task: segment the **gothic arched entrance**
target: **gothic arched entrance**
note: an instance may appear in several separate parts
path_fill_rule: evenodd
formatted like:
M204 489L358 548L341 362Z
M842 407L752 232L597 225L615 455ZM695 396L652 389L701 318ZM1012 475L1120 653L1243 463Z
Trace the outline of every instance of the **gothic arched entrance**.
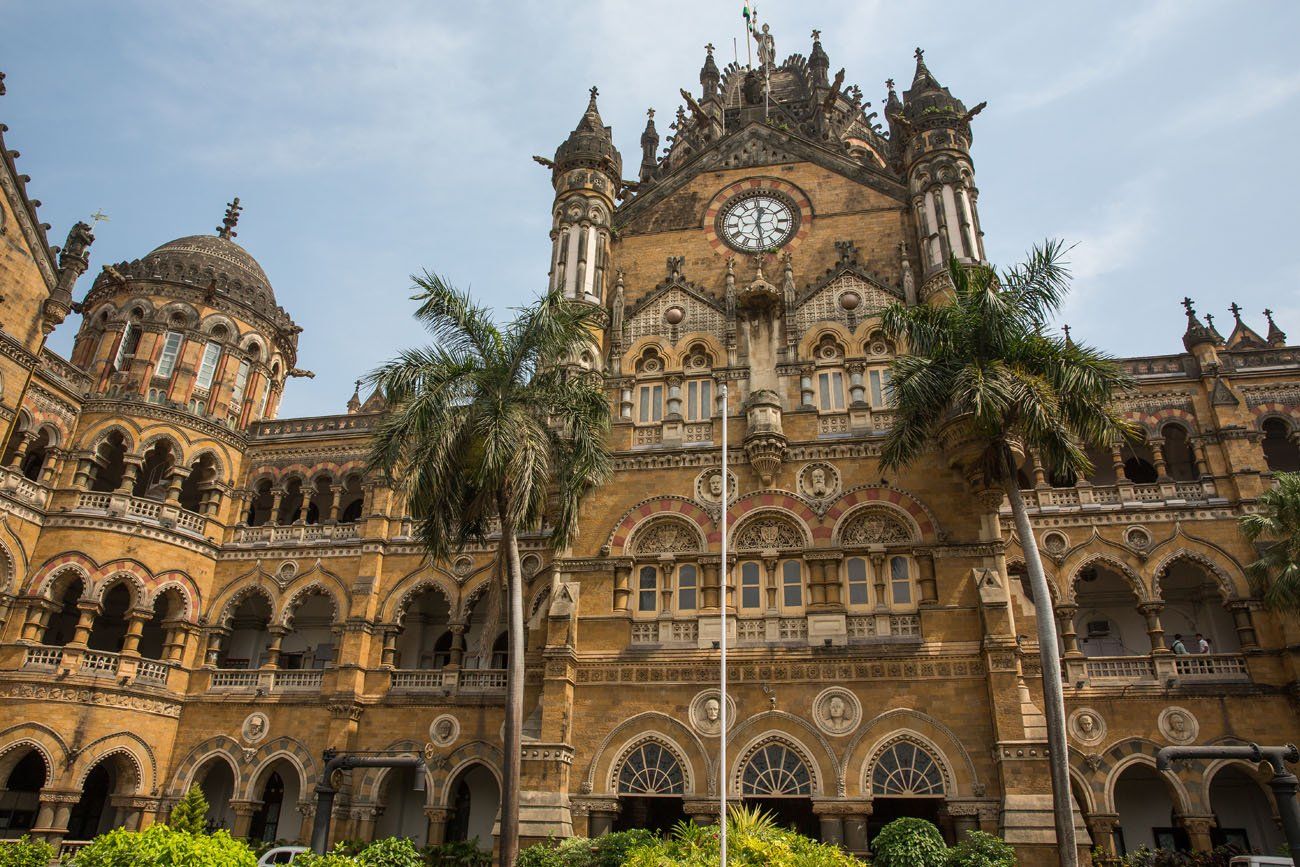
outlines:
M260 789L255 789L260 804L250 820L249 839L266 841L285 840L292 841L300 837L301 817L297 810L301 784L297 769L288 761L281 759L271 766L261 779Z
M77 841L91 839L120 825L118 810L112 803L113 796L130 794L135 790L138 776L128 760L120 754L113 754L96 764L85 777L81 787L81 797L70 813L66 839Z
M868 839L872 840L879 831L893 820L904 817L925 819L936 825L949 843L953 842L953 829L943 809L946 795L942 768L937 759L918 744L905 740L893 744L881 753L872 767L869 786L872 794L872 810L868 823Z
M428 838L428 820L425 814L426 790L424 786L417 787L417 773L424 774L423 769L405 768L393 768L384 777L381 799L384 808L375 825L375 838L402 837L411 839L418 848L426 845Z
M740 786L743 802L748 806L757 807L770 814L780 826L791 828L813 839L820 839L819 821L813 811L813 789L812 776L805 760L793 747L781 741L770 741L754 750L746 760L740 776Z
M5 780L4 787L0 792L0 838L19 838L34 826L39 807L39 793L48 778L48 770L42 754L37 749L29 749L12 767Z
M450 784L447 805L451 810L446 831L446 841L451 842L476 840L479 848L489 852L493 848L495 828L500 807L500 791L496 778L488 768L481 764L475 763L462 770Z
M625 756L617 775L617 789L620 809L613 829L617 831L642 828L666 835L678 822L686 819L683 797L685 789L684 776L680 762L670 749L657 741L649 740L635 747Z

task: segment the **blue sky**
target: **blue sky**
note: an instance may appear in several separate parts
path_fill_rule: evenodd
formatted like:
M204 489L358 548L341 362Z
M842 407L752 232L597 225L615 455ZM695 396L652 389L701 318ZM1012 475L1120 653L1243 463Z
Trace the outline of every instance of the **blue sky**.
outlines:
M529 157L552 152L580 117L590 84L600 85L601 111L633 172L647 106L671 119L681 86L696 91L706 41L729 61L742 1L441 3L230 0L207 4L0 0L0 68L8 75L0 116L56 244L72 223L102 208L112 220L98 225L91 267L141 256L174 236L213 231L232 195L246 205L237 237L264 265L280 301L303 327L299 363L318 377L289 384L281 416L342 412L354 379L423 335L410 320L409 273L428 266L504 311L543 288L548 264L549 175ZM1233 299L1261 332L1266 305L1300 343L1300 253L1295 242L1300 176L1289 166L1300 131L1300 69L1293 60L1300 5L1293 2L1009 3L759 1L760 15L773 25L779 57L810 50L810 30L818 28L831 61L879 107L886 77L911 82L913 47L924 46L931 71L969 105L990 102L975 124L974 158L988 254L1007 263L1045 235L1075 242L1076 290L1064 314L1077 336L1123 355L1177 353L1184 322L1178 300L1189 294L1228 334ZM66 353L76 325L58 329L50 345Z

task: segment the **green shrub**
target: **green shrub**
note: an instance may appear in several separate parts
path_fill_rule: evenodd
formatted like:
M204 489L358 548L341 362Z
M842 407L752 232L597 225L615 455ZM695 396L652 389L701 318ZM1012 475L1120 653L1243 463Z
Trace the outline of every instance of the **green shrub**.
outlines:
M628 852L635 847L651 844L658 839L653 833L644 829L608 833L596 838L571 837L561 841L553 840L523 849L516 862L517 867L621 867L627 860Z
M197 835L171 829L165 825L154 825L140 832L117 829L96 838L77 853L70 863L71 867L180 867L184 865L202 865L206 867L256 867L256 858L252 849L223 830L210 835Z
M356 863L365 867L424 867L424 860L420 852L409 838L401 837L390 837L375 841L355 856Z
M931 822L916 818L901 818L888 823L871 843L874 867L944 867L947 850L946 846L938 830Z
M424 863L430 867L491 867L492 862L491 853L481 850L475 841L462 841L428 846L421 850Z
M1209 852L1194 852L1159 850L1153 850L1142 847L1125 857L1122 862L1127 867L1228 867L1232 856L1244 854L1235 847L1221 846Z
M194 784L186 791L181 799L172 810L168 824L173 830L194 834L205 834L207 830L207 816L209 805L200 786Z
M739 809L732 812L728 819L728 864L732 867L859 867L863 863L834 846L820 843L789 830L777 827L771 816L760 811ZM711 867L719 862L719 830L717 826L705 826L701 829L682 823L668 840L655 840L633 847L627 852L626 867Z
M46 867L55 856L56 852L53 847L43 841L32 840L25 835L18 840L0 846L0 867Z
M304 853L296 856L293 862L294 867L357 867L358 862L354 856L332 852L323 855L317 855L313 853Z
M970 831L959 844L949 849L947 855L946 867L1016 867L1016 858L1014 849L999 837L979 831Z

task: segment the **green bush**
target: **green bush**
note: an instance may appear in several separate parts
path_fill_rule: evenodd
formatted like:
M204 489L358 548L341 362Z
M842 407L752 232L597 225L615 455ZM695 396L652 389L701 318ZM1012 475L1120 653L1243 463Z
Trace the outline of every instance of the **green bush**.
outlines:
M946 867L1016 867L1016 858L1014 849L999 837L978 831L970 831L959 844L949 849L947 855Z
M356 862L363 867L424 867L424 860L420 852L409 838L401 837L391 837L378 840L370 844L355 857Z
M574 837L532 846L522 850L516 862L517 867L621 867L627 861L627 853L633 848L654 842L658 838L651 832L642 828L628 831L609 833L593 839Z
M54 848L43 841L32 840L25 835L18 840L0 846L0 867L46 867L56 854Z
M427 867L491 867L492 862L491 853L481 850L475 841L464 841L427 846L420 851Z
M207 867L256 867L257 859L252 849L223 830L210 835L197 835L174 830L165 825L154 825L140 832L117 829L96 838L77 853L70 863L70 867L187 867L192 864Z
M1127 867L1228 867L1232 856L1243 854L1237 847L1221 846L1209 852L1195 852L1156 850L1142 847L1125 857L1122 862Z
M883 828L872 842L873 864L877 867L944 867L947 848L938 830L931 822L916 818L900 818L889 823Z
M207 816L209 805L200 786L195 785L187 789L183 796L173 809L168 824L173 830L194 834L205 834L207 830Z
M789 830L778 827L769 815L752 811L736 810L728 818L728 864L732 867L857 867L863 863L834 846L820 843ZM719 830L717 826L706 826L701 829L682 822L669 839L652 841L632 848L627 852L626 867L711 867L719 862Z

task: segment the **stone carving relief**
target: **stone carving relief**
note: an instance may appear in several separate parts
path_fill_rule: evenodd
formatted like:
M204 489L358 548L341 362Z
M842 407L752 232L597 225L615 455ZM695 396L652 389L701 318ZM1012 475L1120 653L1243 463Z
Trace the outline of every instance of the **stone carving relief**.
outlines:
M691 701L688 712L689 724L698 732L707 736L716 736L720 733L721 719L721 708L720 695L717 690L704 690L697 694ZM734 728L736 720L736 703L729 694L727 700L727 711L728 729Z
M817 695L812 704L813 719L818 728L831 736L844 736L855 730L862 719L862 713L860 701L854 693L844 687L829 687Z
M1078 742L1085 745L1094 745L1100 743L1104 738L1107 730L1106 723L1099 713L1090 708L1079 708L1070 715L1067 726L1070 735Z
M714 505L720 504L723 489L721 469L713 468L704 471L697 476L695 482L695 500ZM734 502L737 492L737 483L734 473L728 472L728 502Z
M1130 547L1139 552L1145 552L1152 546L1152 538L1149 532L1144 528L1140 526L1132 526L1125 533L1125 541Z
M257 711L248 715L242 724L241 733L244 741L250 744L255 744L264 740L269 731L269 721L265 714Z
M833 464L822 462L816 462L805 465L800 471L798 477L798 491L813 500L826 501L835 497L840 492L840 478L838 470Z
M872 507L861 511L851 517L841 532L841 544L848 545L886 544L908 542L912 541L912 532L902 519L888 509L880 507Z
M637 532L632 550L639 554L666 554L696 552L701 549L699 534L693 529L680 520L669 518L652 519L650 524Z
M1042 550L1053 557L1061 556L1068 548L1069 543L1068 538L1064 533L1057 531L1053 531L1043 535L1042 540Z
M1199 731L1199 725L1194 715L1189 711L1181 707L1171 706L1163 710L1158 719L1158 727L1162 735L1169 741L1176 744L1186 744L1195 740Z
M761 516L746 522L734 538L735 550L763 550L801 548L805 545L804 535L791 521L783 517L774 516Z
M450 745L459 737L460 725L458 718L450 714L443 714L434 719L431 723L429 729L429 740L434 746L444 747Z

